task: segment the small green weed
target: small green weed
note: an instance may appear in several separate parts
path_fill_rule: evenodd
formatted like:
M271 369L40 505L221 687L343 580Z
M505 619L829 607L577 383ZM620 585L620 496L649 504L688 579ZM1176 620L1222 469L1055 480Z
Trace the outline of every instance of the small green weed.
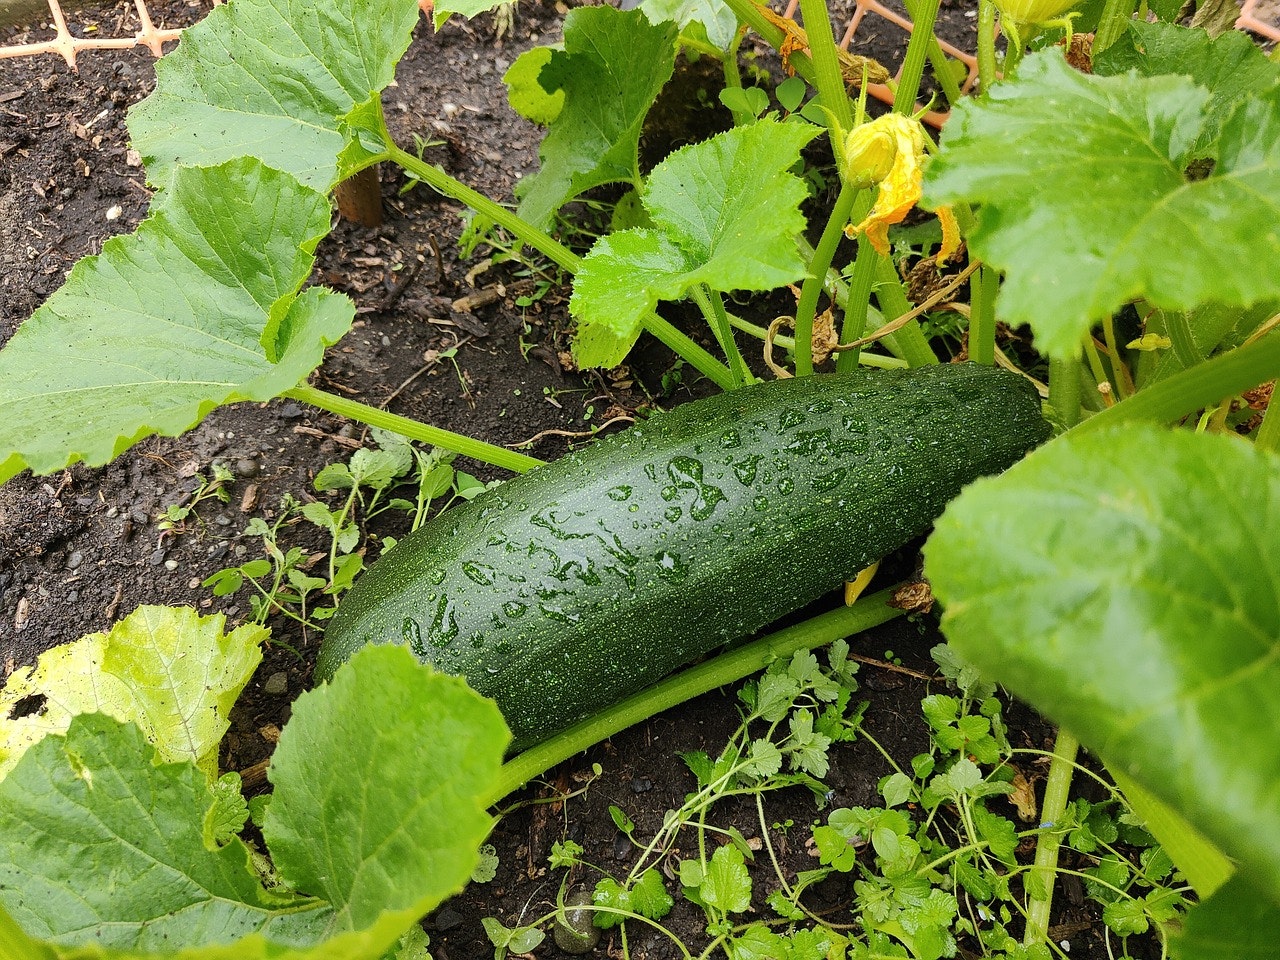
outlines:
M1104 800L1072 799L1051 821L1022 827L992 807L994 797L1034 806L1015 761L1042 759L1043 753L1011 747L994 687L943 644L932 653L951 692L928 694L920 703L930 748L902 765L860 725L867 704L857 699L856 667L843 641L831 647L825 665L807 650L775 664L739 691L742 721L718 756L698 752L681 755L696 780L696 788L647 841L624 809L610 805L612 822L639 852L633 867L621 877L585 859L582 846L568 839L554 843L549 867L565 871L555 910L511 930L491 918L484 921L498 959L542 942L545 927L578 938L576 914L586 911L597 929L617 929L622 957L629 957L628 924L642 923L665 934L685 958L723 955L733 960L878 960L889 957L937 960L961 955L1030 960L1068 957L1069 938L1023 935L1031 899L1046 900L1058 874L1075 874L1118 943L1110 946L1113 957L1128 957L1127 938L1175 922L1185 907L1185 887L1169 859L1106 783ZM820 808L831 798L825 783L833 744L862 737L877 748L893 771L878 782L881 806L836 808L808 829L817 867L789 875L770 838L797 829L793 820L778 822L767 814L766 795L786 787L805 786ZM662 923L676 902L663 876L678 879L681 895L704 914L707 942L701 947L690 946ZM847 875L852 917L838 922L807 907L804 894L818 883ZM759 817L759 839L713 822L714 807L733 796L753 800ZM1037 843L1058 842L1073 852L1070 863L1046 874L1030 860ZM582 871L597 876L589 896L564 905ZM749 919L750 912L768 908L769 919Z
M459 499L469 500L486 488L484 483L452 466L454 455L434 447L424 452L396 434L375 429L371 431L377 447L357 450L346 463L329 464L317 474L312 484L318 493L345 493L334 506L319 500L301 501L286 493L273 520L252 519L241 536L261 538L265 556L220 570L202 583L217 596L233 595L247 583L256 591L250 599L253 620L261 624L278 612L314 630L335 614L338 600L365 567L363 525L389 510L407 515L410 531L418 529L432 514ZM282 533L303 520L327 534L328 552L313 554L300 546L285 546ZM393 548L397 541L390 536L379 539L381 554ZM311 572L323 561L322 576Z

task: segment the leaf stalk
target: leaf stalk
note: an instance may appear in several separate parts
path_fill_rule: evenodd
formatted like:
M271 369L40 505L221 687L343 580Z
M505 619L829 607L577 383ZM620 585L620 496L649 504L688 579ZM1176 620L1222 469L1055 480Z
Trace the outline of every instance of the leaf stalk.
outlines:
M502 767L498 784L484 802L493 805L536 776L606 738L663 711L709 691L740 680L764 668L773 660L789 657L798 650L815 648L866 630L900 616L904 611L888 606L896 586L864 597L849 607L842 607L766 636L676 674L606 710L515 756Z

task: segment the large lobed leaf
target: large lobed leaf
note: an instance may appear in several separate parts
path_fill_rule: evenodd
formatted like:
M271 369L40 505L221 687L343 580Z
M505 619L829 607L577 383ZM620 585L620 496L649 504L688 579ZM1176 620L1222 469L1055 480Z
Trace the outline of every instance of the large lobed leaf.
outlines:
M947 509L926 547L927 572L944 607L943 630L964 656L1081 739L1106 761L1171 806L1242 865L1233 900L1247 893L1274 912L1280 903L1280 756L1274 746L1280 719L1280 458L1232 437L1134 427L1075 436L1067 433L997 478L976 482ZM1208 913L1195 930L1202 940L1216 926Z
M255 625L245 625L225 634L222 614L202 618L192 607L139 607L105 633L94 633L43 652L34 668L20 668L9 677L0 693L0 780L6 775L29 747L50 734L63 733L76 715L101 711L120 721L137 723L165 761L187 760L197 765L211 778L216 775L218 745L228 727L231 707L261 660L260 645L269 631Z
M1116 76L1131 70L1142 76L1183 75L1208 91L1210 96L1205 113L1205 128L1198 142L1200 148L1208 151L1217 137L1221 125L1241 102L1275 89L1280 83L1280 64L1271 62L1249 36L1239 31L1228 31L1213 39L1205 30L1185 28L1169 23L1135 21L1129 24L1122 37L1093 59L1093 72L1101 76Z
M1213 302L1242 307L1280 296L1280 273L1258 267L1280 260L1280 136L1280 90L1240 100L1225 117L1209 112L1215 102L1209 91L1183 76L1087 76L1070 69L1057 51L1034 54L1022 62L1017 79L994 87L986 99L959 104L926 175L926 198L931 205L965 202L982 205L968 242L978 257L1007 272L997 305L1001 317L1014 325L1031 324L1041 349L1054 356L1075 356L1090 325L1140 296L1165 309L1184 310ZM1216 140L1208 146L1205 134L1216 131Z
M180 47L157 63L155 92L130 111L128 123L133 142L146 163L149 182L165 185L178 164L215 165L236 157L255 156L274 169L290 172L306 185L325 192L350 172L350 162L364 153L351 122L393 80L395 66L407 48L420 11L415 0L330 0L324 4L302 0L245 0L215 8L203 21L184 31Z
M284 958L295 960L377 960L412 923L465 883L478 859L477 848L492 824L481 799L492 794L509 735L495 707L454 678L432 673L401 648L362 650L330 685L300 697L272 761L271 776L275 789L264 831L279 877L301 893L264 890L239 839L219 849L207 848L202 821L212 802L204 776L191 764L156 764L140 730L99 714L77 716L65 734L47 737L31 749L0 786L0 905L37 944L22 944L0 914L0 934L26 951L17 956L72 958L92 953L110 960L156 955L205 960Z
M796 249L795 238L806 226L799 204L807 197L806 185L789 171L818 129L810 124L767 120L739 127L673 153L652 171L641 199L654 227L616 232L595 243L575 277L570 307L580 326L574 355L581 366L614 366L622 360L638 335L642 317L661 300L680 300L698 283L719 291L772 289L803 278L807 267Z
M564 49L553 51L537 77L546 94L564 93L563 106L557 111L539 151L541 170L522 180L518 186L520 216L539 227L548 228L557 209L592 187L616 181L632 182L639 177L638 148L644 118L674 69L678 29L674 23L652 24L639 9L625 12L607 6L573 9L564 20Z
M324 347L335 342L348 330L355 311L348 298L317 288L297 296L311 269L315 244L329 230L330 208L325 196L246 157L215 168L184 168L174 173L170 187L157 196L150 215L133 234L108 240L99 256L81 259L65 284L23 325L0 353L0 483L27 467L46 474L78 461L100 466L149 434L178 435L216 406L238 400L266 400L298 384L322 361Z

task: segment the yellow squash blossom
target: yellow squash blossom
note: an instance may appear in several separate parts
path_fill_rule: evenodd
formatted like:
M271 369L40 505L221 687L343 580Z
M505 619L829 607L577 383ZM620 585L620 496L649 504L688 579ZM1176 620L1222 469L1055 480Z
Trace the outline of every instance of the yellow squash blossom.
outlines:
M868 187L878 184L878 194L872 209L859 224L846 226L845 234L852 237L863 233L878 253L888 255L888 226L900 223L921 198L925 149L925 136L919 121L899 113L890 113L858 126L846 138L844 153L844 172L847 181L854 185ZM941 263L954 252L959 243L958 230L950 210L944 207L937 211L943 230L943 242L936 259Z

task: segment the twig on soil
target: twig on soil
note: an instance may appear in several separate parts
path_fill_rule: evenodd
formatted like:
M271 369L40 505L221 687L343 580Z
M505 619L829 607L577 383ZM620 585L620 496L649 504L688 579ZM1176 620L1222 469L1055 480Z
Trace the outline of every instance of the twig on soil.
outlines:
M847 658L857 662L885 670L902 674L926 681L937 681L939 677L918 671L893 663L850 652Z
M376 308L378 312L386 313L390 311L399 301L420 272L425 261L421 256L415 256L402 277L395 283L381 303Z
M298 425L293 428L293 433L315 437L326 440L331 440L335 443L353 450L361 448L364 444L358 439L324 431L308 426Z
M548 436L562 436L572 438L583 438L595 436L605 428L616 423L634 423L636 418L626 415L619 415L603 422L589 430L576 432L559 429L548 429L540 432L527 440L506 444L510 448L526 448L531 446L539 440Z
M385 409L390 402L422 375L440 362L438 356L422 366L403 382L379 404L379 407ZM470 343L473 338L469 335L457 341L451 349L455 351Z

